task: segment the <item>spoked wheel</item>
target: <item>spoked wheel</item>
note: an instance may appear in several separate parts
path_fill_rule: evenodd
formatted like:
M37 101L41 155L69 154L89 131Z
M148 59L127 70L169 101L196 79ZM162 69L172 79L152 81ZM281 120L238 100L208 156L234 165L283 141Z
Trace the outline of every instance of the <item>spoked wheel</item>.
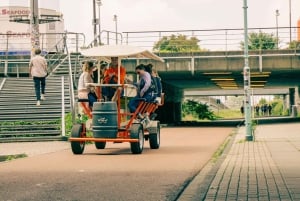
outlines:
M157 130L156 128L157 132L155 133L150 133L149 136L149 140L150 148L153 149L159 149L160 145L160 125L158 121L157 126Z
M71 137L77 138L81 138L85 137L85 132L87 131L83 131L83 126L81 124L77 124L73 126L71 132ZM76 141L71 141L71 146L73 154L82 154L84 150L85 146L85 141L80 142Z
M144 146L144 135L143 128L141 124L133 124L130 133L131 139L138 139L138 142L132 142L130 143L131 147L131 152L134 154L141 154L143 150Z
M105 149L106 145L106 142L95 142L95 147L98 149Z

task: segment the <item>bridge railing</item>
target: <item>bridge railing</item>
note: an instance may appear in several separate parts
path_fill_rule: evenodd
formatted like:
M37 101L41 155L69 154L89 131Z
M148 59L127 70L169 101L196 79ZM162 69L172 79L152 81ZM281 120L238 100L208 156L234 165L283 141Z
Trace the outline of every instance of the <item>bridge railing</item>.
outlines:
M198 44L202 50L215 51L226 51L241 50L242 48L241 43L244 39L244 29L204 29L202 30L183 30L161 31L147 31L127 32L123 32L124 43L142 47L148 49L152 50L156 42L158 42L161 38L165 36L178 35L184 35L188 38L195 37L199 40ZM297 32L300 27L270 27L266 28L249 28L249 33L257 33L261 32L264 33L271 34L275 39L278 38L278 49L284 49L288 48L290 41L297 41ZM290 39L290 35L292 36ZM276 48L277 50L277 43Z

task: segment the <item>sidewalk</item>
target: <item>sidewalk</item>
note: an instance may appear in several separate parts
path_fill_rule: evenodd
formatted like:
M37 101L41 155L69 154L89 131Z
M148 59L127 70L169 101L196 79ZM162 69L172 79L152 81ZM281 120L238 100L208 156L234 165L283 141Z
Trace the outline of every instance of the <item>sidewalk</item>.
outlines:
M237 134L234 138L231 145L216 164L210 163L203 168L181 195L178 200L183 201L198 201L202 200L209 201L221 201L223 200L232 201L236 200L241 201L277 201L300 200L300 123L292 123L288 124L258 125L255 136L255 141L251 142L245 141L245 127L239 128Z
M67 149L70 149L70 143L65 141L48 141L50 142L44 141L46 142L26 142L18 143L20 142L8 143L0 143L0 156L6 155L25 154L28 156L32 156L42 154L54 152Z

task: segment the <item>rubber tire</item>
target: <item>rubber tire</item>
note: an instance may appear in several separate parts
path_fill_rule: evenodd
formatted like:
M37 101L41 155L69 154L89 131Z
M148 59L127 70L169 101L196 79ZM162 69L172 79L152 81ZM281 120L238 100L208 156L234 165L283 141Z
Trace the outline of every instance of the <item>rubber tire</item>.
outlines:
M150 133L149 136L149 144L151 149L159 149L160 145L160 125L158 121L157 126L157 133Z
M106 145L106 142L95 142L95 147L98 149L105 149Z
M132 154L141 154L143 150L144 146L144 137L143 126L140 124L133 124L131 128L130 135L131 139L139 139L139 141L137 142L132 142L130 143L131 149Z
M84 150L85 146L85 141L81 142L73 141L71 141L71 146L73 154L82 154ZM74 125L73 126L71 132L71 137L78 138L83 137L81 136L82 130L83 132L82 125L80 124L76 124Z

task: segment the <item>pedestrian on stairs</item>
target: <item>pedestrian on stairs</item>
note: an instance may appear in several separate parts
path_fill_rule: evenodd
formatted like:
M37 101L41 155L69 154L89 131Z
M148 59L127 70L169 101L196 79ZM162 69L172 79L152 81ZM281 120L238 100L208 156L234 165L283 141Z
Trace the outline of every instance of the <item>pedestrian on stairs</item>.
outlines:
M40 103L41 100L45 100L45 94L46 78L48 74L47 63L46 59L42 56L39 54L41 54L41 50L39 48L35 50L35 56L31 58L29 65L29 71L30 75L33 79L34 83L36 97L37 101L36 105L38 106L42 103Z

